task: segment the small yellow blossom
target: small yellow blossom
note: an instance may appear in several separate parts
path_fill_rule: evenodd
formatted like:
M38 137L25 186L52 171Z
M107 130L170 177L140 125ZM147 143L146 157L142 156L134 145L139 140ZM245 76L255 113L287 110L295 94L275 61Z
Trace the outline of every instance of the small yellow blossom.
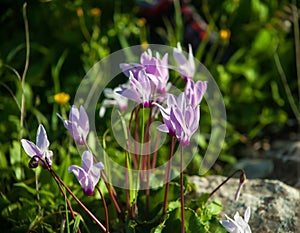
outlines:
M82 17L83 15L83 9L80 7L79 6L76 10L76 11L78 17Z
M142 17L143 18L139 18L138 21L138 25L142 27L146 24L147 20L146 19Z
M219 31L219 35L221 39L225 41L229 40L231 35L231 31L228 29L222 29Z
M149 43L147 41L143 41L141 44L141 47L143 50L147 50L149 46Z
M101 14L101 9L97 8L92 8L91 10L91 14L96 17L99 17Z
M54 101L58 104L62 104L60 105L67 103L69 101L70 97L70 95L63 92L59 93L58 93L54 95Z

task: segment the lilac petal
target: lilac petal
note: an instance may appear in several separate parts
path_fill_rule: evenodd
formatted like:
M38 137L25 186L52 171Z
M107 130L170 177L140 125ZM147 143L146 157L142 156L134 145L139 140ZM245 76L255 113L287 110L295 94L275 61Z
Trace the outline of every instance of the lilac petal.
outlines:
M127 98L138 103L141 103L141 100L136 92L130 89L127 89L123 90L119 92L118 93Z
M79 120L78 124L79 126L83 131L84 140L86 140L87 136L89 132L89 121L88 116L83 106L80 106L80 113Z
M93 166L90 170L89 174L89 178L90 178L93 184L93 189L96 186L99 181L101 175L101 171L104 170L104 165L100 162L99 162Z
M170 120L174 122L176 125L176 129L179 128L185 128L185 121L183 115L183 114L178 107L174 106L171 109Z
M76 165L73 165L68 168L68 172L73 172L73 173L77 179L81 186L84 190L88 190L87 189L89 185L88 175L85 171L85 170L80 167Z
M37 131L36 142L37 147L40 148L41 151L45 151L49 146L50 144L47 138L47 135L45 130L43 126L43 125L40 124Z
M32 157L36 155L40 157L42 156L42 152L40 150L34 143L30 141L25 139L21 139L21 142L22 146L24 149L27 155L30 155L28 156Z
M85 172L89 173L90 169L92 168L93 162L93 156L91 152L89 151L85 151L82 155L82 168L83 168Z
M190 67L189 68L191 69L191 73L195 73L195 65L194 58L192 50L191 44L189 44L189 63Z
M207 83L206 81L202 82L203 81L197 81L196 84L196 92L195 94L197 98L196 98L199 102L200 103L203 97L203 96L207 89Z
M79 121L79 116L80 116L78 108L77 108L74 104L71 108L69 115L69 121L78 123Z
M76 122L66 121L65 124L65 126L70 133L72 137L77 143L82 144L83 144L82 139L78 126Z
M186 113L185 111L184 116L187 128L190 128L193 124L194 120L193 122L194 118L193 120L194 115L194 111L190 105L188 108L187 106Z
M220 220L221 225L225 228L226 228L227 231L231 233L239 233L238 227L237 227L233 221L229 220Z
M249 208L248 206L245 212L244 217L245 222L247 222L248 223L250 218L251 212L250 206Z
M187 61L183 54L182 53L182 49L180 44L178 41L177 48L174 48L173 53L173 55L176 61L179 65L185 64Z
M157 128L159 131L167 133L169 132L169 130L166 124L161 124L163 125L159 125Z
M186 100L185 95L186 94L182 93L177 97L177 101L176 102L179 109L183 112L185 112Z

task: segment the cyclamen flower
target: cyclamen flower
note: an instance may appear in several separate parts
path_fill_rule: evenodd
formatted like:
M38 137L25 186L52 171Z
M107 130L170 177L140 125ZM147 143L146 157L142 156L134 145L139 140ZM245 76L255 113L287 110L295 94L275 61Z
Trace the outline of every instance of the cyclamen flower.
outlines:
M176 136L179 141L183 146L187 146L190 144L190 140L192 136L196 131L198 129L199 125L200 116L199 105L194 108L193 106L187 105L187 101L184 93L181 93L177 98L170 94L167 101L167 108L164 108L158 105L157 106L159 107L163 117L164 124L159 126L158 130L169 133L173 136Z
M120 64L120 68L122 69L124 74L130 78L133 77L137 80L139 80L140 72L143 71L145 76L150 80L151 87L152 91L152 99L155 99L157 95L165 94L167 90L168 86L169 73L168 58L168 54L165 54L161 59L159 53L156 53L156 57L152 56L152 51L149 49L143 53L140 58L140 64L134 63L128 64L124 63Z
M163 94L166 92L168 80L169 79L168 60L168 54L165 54L161 60L159 53L156 53L156 58L152 56L152 51L149 49L141 55L141 63L144 68L145 66L145 71L153 83L157 92Z
M121 90L116 92L118 93L125 97L138 103L147 108L151 106L150 105L153 100L153 87L151 84L150 80L147 76L143 70L142 70L138 72L138 76L137 79L134 77L132 72L130 72L129 88L123 86Z
M234 216L234 220L230 218L226 215L227 220L220 220L220 223L226 228L228 232L233 233L251 233L251 230L249 225L248 224L248 223L251 213L250 207L248 207L245 212L244 217L244 218L241 217L237 211L235 215Z
M184 93L182 93L177 97L171 94L167 98L167 106L168 107L164 108L158 104L156 104L160 109L163 118L164 124L159 126L158 129L159 131L170 133L171 136L176 136L181 144L185 146L189 145L191 137L195 133L199 126L200 114L199 105L205 92L207 87L207 83L199 81L195 84L193 80L187 80L187 84Z
M128 106L128 99L121 95L122 94L117 93L122 90L120 87L118 87L114 89L106 88L104 90L104 94L107 99L104 100L100 109L99 114L100 117L103 117L105 113L107 107L111 106L115 106L121 111L126 110Z
M32 157L37 156L40 158L43 168L47 168L46 161L49 166L53 165L52 164L52 161L53 153L50 149L49 151L48 148L50 144L47 137L47 134L42 124L40 124L37 131L36 140L36 144L30 141L25 139L21 139L21 143L23 148L28 155L32 158Z
M200 104L201 100L202 100L203 96L207 89L207 82L205 81L197 81L195 84L194 81L192 79L188 79L186 85L185 89L185 93L187 101L187 104L192 106L195 107Z
M178 71L180 74L184 79L184 80L193 79L195 72L195 66L194 57L192 51L191 45L189 45L189 49L188 60L185 56L182 51L182 49L180 44L178 41L177 48L174 48L173 53L173 55L178 65Z
M65 128L69 131L75 142L81 145L85 144L89 130L89 120L86 112L83 106L80 106L80 111L74 104L71 108L69 115L69 120L66 120L62 118L62 116L57 113L57 116L63 121Z
M104 165L100 162L94 164L93 160L93 156L91 152L89 151L85 151L82 156L82 167L76 166L78 165L73 165L68 168L68 172L73 172L74 176L75 175L83 189L85 195L90 196L94 195L94 191L95 187L99 181L100 177L100 172L104 169Z

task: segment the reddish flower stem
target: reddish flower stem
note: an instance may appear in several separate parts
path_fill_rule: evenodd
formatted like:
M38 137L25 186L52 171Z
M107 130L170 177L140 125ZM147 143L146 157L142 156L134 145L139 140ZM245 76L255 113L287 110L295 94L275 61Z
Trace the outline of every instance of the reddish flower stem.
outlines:
M164 196L163 207L162 214L165 215L167 206L168 198L169 186L170 178L171 168L171 164L172 156L174 152L175 143L176 141L176 137L174 136L172 136L171 141L171 148L169 154L168 162L167 163L167 170L165 176L165 192Z
M109 231L109 218L108 211L105 199L99 187L97 185L96 188L98 191L101 197L104 209L105 214L106 228L106 233L110 232Z
M76 196L70 189L67 185L66 186L62 179L58 176L57 175L48 164L47 162L47 167L53 178L63 186L75 200L86 212L89 216L91 218L92 218L101 229L103 232L107 232L105 227L102 224L90 211Z
M181 144L180 163L180 192L181 208L181 233L184 233L185 231L185 226L184 228L185 223L184 218L184 191L183 174L183 147Z

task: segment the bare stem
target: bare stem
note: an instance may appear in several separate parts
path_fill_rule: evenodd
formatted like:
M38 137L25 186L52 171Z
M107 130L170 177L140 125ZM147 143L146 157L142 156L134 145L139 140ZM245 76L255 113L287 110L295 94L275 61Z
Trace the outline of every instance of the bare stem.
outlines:
M181 233L184 233L185 231L185 226L184 228L185 223L184 218L184 191L183 174L183 146L181 145L180 162L180 192L181 208Z
M171 166L171 162L174 149L176 140L176 137L174 136L172 136L171 143L171 148L169 153L169 157L168 160L166 173L165 178L165 191L163 205L163 212L162 210L163 215L165 215L167 206L168 198L169 184L170 180Z
M109 218L108 211L105 199L99 187L97 185L96 188L98 191L101 197L104 209L105 214L106 228L106 233L110 232L109 231Z
M47 162L43 161L42 162L44 163L51 174L52 176L58 184L58 186L62 185L69 193L75 200L86 212L92 220L94 220L99 227L100 227L103 232L107 232L105 227L102 224L90 211L77 197L71 190L64 182L54 171L49 165Z
M217 191L226 183L233 177L238 173L240 172L241 173L240 180L240 186L242 182L243 184L246 178L246 175L244 170L243 169L239 169L235 171L228 177L218 186L210 193L209 197L210 197ZM237 190L240 191L240 189Z
M297 7L296 2L296 0L294 0L292 6L291 4L293 18L294 32L295 49L295 53L296 59L295 58L296 64L296 68L298 84L298 100L300 105L300 44L299 27L298 18L299 16Z
M23 16L25 27L26 48L26 56L24 69L21 80L21 86L22 92L21 101L20 128L19 138L20 140L23 136L24 121L25 109L25 81L29 65L30 49L29 29L27 15L26 11L27 5L26 1L23 5Z
M292 110L294 114L298 121L299 123L300 121L300 114L299 109L298 109L292 94L288 83L287 78L284 71L282 66L277 52L275 52L274 55L274 59L276 66L277 69L283 84L285 92Z

